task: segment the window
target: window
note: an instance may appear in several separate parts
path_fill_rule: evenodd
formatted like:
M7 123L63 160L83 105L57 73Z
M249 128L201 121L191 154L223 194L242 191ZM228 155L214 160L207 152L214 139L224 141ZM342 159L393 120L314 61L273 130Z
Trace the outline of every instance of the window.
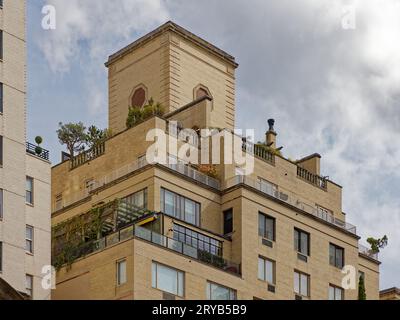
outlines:
M33 296L33 276L27 274L26 277L26 294L30 297L32 298Z
M0 83L0 114L3 113L3 83Z
M122 199L124 201L130 205L135 207L139 209L146 209L147 207L147 189L146 189L139 191Z
M170 293L178 296L183 297L184 293L184 273L175 269L165 266L155 262L152 262L152 287L168 293Z
M294 247L296 251L306 256L310 256L310 237L309 233L303 231L295 228L294 231Z
M30 177L26 177L26 203L29 204L33 205L33 191L34 183L33 178Z
M137 89L136 89L132 96L131 101L131 106L134 107L143 107L144 104L146 99L146 92L144 88L139 88Z
M275 262L271 260L260 257L258 259L258 279L265 281L270 284L275 284Z
M174 231L173 236L174 240L179 241L188 245L196 248L210 253L218 256L222 256L222 242L192 230L184 227L174 223L173 230Z
M233 231L233 209L230 209L223 212L223 231L224 235L231 234Z
M344 296L344 291L343 289L336 286L330 285L329 286L329 300L343 300Z
M26 252L33 254L34 248L34 228L31 226L26 226L26 248L25 246Z
M260 212L259 215L259 236L260 236L272 241L275 241L275 219Z
M344 265L344 249L340 247L333 244L330 244L329 251L329 257L330 265L334 266L338 268L342 269Z
M3 136L0 136L0 166L4 165L3 164Z
M4 31L0 30L0 60L3 60L3 32ZM2 8L2 4L1 2L1 6Z
M127 282L126 269L126 260L122 260L117 262L117 285L120 286L126 283Z
M230 288L210 282L207 282L207 299L210 300L236 300L236 291Z
M0 189L0 219L4 218L3 217L3 189Z
M309 297L310 293L309 292L309 287L310 279L309 275L296 271L294 273L294 290L296 294L306 297Z
M1 273L3 269L2 269L3 249L3 244L4 243L0 242L0 271Z
M172 192L165 189L161 189L161 210L166 214L194 225L199 226L200 224L200 204L194 201Z

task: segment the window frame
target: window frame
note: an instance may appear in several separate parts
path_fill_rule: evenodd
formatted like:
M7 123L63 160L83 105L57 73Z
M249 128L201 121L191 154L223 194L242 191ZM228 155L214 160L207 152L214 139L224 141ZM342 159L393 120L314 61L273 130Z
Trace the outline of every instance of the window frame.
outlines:
M155 261L152 261L151 273L152 281L152 288L167 293L183 298L185 295L185 272L180 270ZM176 272L176 286L177 292L175 292L169 291L164 288L160 288L158 282L158 273L159 273L158 269L159 267L171 270L175 272ZM180 278L182 281L182 286L180 289Z
M258 214L258 234L265 239L275 242L276 240L276 218L259 211ZM272 221L272 234L272 240L267 234L267 221ZM260 223L261 222L260 220L261 216L264 220L263 221L263 226L264 230L263 234L261 231L262 229Z
M296 252L300 254L308 257L311 255L310 248L311 237L310 233L296 227L294 229L294 239L293 244L294 242L294 248L296 251ZM301 236L302 234L307 236L307 253L302 252L302 238ZM297 242L296 244L296 232L298 233Z
M298 270L294 270L294 292L295 294L303 297L310 298L311 294L310 286L311 282L311 278L310 275L305 273ZM304 295L302 292L302 276L305 276L307 279L307 295ZM298 275L299 287L299 292L296 292L296 278Z
M29 274L26 274L25 277L25 289L26 293L31 299L33 298L34 284L34 276ZM29 280L29 287L28 284L28 278Z
M34 206L34 178L29 176L26 176L26 183L29 181L27 180L31 181L31 190L28 190L27 185L26 186L26 190L25 201L27 205ZM30 203L28 200L28 191L30 194Z
M33 255L34 253L34 227L30 225L26 225L25 245L25 250L27 254L29 254ZM27 233L28 233L28 229L31 230L31 238L28 238ZM29 246L29 250L28 248Z
M275 261L265 257L261 256L259 256L258 259L258 278L259 280L267 283L267 284L275 286L276 284L276 263ZM271 263L272 265L272 282L269 281L267 275L267 262ZM260 278L260 260L262 261L261 263L263 263L263 276L264 277Z
M223 234L225 235L229 235L233 233L233 226L234 212L233 208L229 208L231 209L224 210L223 213ZM227 220L226 217L229 213L230 214L231 218ZM230 226L230 228L227 228L227 221L231 221L230 222L228 226ZM230 230L229 232L227 231Z
M161 189L160 202L161 211L165 214L176 219L180 220L193 226L200 227L201 223L201 203L191 199L172 191L162 187ZM194 215L194 221L187 219L187 212L186 210L187 202L193 202L195 210ZM173 204L172 207L172 213L167 212L166 207L166 202L165 202L167 194L172 195L172 200Z
M337 301L344 300L344 293L345 295L344 289L338 286L331 284L329 284L328 300L333 301ZM341 297L341 299L336 299L337 291L340 291ZM333 289L333 299L331 299L331 289Z
M224 301L220 299L212 299L212 286L216 286L228 290L228 292L230 299L225 301L236 301L237 299L237 290L234 289L220 284L216 283L212 281L207 281L206 290L206 299L209 301Z
M332 243L329 243L329 264L334 267L341 269L343 269L343 268L345 264L345 250L344 248ZM341 251L342 253L341 265L338 265L337 262L338 257L337 254L338 251ZM332 258L331 252L332 248L334 251L334 255ZM333 257L333 262L332 260Z
M116 262L116 279L117 287L119 287L126 284L127 282L127 261L124 257L124 259L121 259ZM124 277L121 277L121 271L120 266L123 265L124 265Z

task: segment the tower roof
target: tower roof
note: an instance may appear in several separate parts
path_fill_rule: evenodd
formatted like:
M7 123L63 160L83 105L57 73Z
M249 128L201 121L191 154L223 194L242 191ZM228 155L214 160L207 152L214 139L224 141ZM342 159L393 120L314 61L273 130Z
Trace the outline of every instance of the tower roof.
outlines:
M218 56L222 59L230 63L236 68L238 67L234 57L203 39L195 35L184 28L171 21L170 20L156 29L123 48L110 56L108 60L105 64L107 67L115 61L120 58L127 54L133 50L165 32L170 31L174 32L180 35L190 41L212 53Z

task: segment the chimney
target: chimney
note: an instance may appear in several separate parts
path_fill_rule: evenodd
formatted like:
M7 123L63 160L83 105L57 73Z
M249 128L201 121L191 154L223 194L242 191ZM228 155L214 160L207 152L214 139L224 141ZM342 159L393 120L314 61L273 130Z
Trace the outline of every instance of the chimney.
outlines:
M274 129L275 121L274 119L269 119L268 121L269 129L266 134L266 142L267 146L272 148L275 149L276 149L276 138L277 134Z

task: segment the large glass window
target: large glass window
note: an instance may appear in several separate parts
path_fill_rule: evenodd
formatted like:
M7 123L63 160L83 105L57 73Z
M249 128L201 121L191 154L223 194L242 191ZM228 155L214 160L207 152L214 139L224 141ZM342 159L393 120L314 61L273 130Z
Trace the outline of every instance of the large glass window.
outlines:
M309 233L303 231L295 228L294 231L294 247L296 251L304 255L309 256L310 252L310 237Z
M329 254L330 264L330 265L334 266L338 268L343 268L344 264L344 249L340 247L333 244L330 244Z
M194 225L199 226L200 224L200 204L194 201L177 194L168 190L161 188L161 210L166 214Z
M274 241L275 241L275 219L262 213L259 213L259 235L269 240Z
M294 273L294 289L295 293L302 296L309 297L309 291L310 293L309 286L309 281L310 283L309 277L310 279L309 275L296 271Z
M140 191L139 191L122 199L122 201L126 202L126 203L135 207L139 209L143 209L147 208L147 189L145 189Z
M182 226L178 225L179 224L174 224L174 240L179 241L185 243L190 246L206 251L214 255L222 256L222 242L215 239Z
M184 273L173 268L168 267L155 262L152 262L152 287L163 291L169 293L179 296L183 297L184 293Z
M270 284L275 284L275 262L271 260L260 257L259 256L258 263L258 277L260 280L268 282Z
M344 293L343 289L336 286L330 285L329 288L329 300L343 300L344 298Z
M207 299L210 300L236 300L236 291L230 288L210 282L207 282Z

